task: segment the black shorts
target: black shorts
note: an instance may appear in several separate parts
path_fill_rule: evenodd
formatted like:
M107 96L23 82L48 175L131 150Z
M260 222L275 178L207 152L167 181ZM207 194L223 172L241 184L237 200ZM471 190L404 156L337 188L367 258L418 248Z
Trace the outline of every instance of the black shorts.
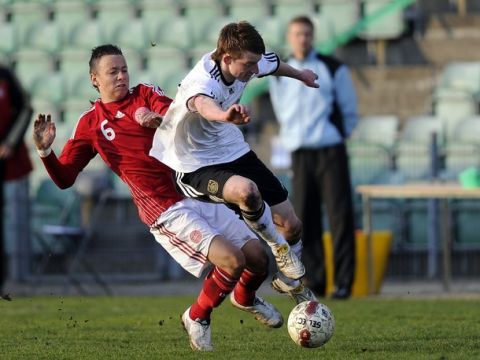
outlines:
M204 201L225 202L223 199L223 189L226 182L231 176L238 175L252 180L257 186L264 201L270 206L278 204L284 201L288 198L288 192L284 186L266 166L261 161L253 151L249 151L248 153L237 159L232 162L207 166L190 173L175 173L177 189L187 197L197 198Z

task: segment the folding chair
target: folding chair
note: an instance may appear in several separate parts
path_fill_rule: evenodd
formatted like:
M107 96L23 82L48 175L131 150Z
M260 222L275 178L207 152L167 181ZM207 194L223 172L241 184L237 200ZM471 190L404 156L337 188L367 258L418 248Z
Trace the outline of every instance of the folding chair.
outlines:
M68 263L66 258L62 270L66 280L65 293L71 285L81 294L88 294L75 272L81 265L94 281L106 294L111 295L112 293L109 287L92 265L87 260L85 254L93 235L93 231L108 196L110 190L105 190L101 192L86 225L81 223L80 208L83 198L75 189L60 190L50 179L46 179L40 184L34 204L34 233L36 242L43 255L35 271L35 278L38 283L45 271L53 255L59 253L72 258Z

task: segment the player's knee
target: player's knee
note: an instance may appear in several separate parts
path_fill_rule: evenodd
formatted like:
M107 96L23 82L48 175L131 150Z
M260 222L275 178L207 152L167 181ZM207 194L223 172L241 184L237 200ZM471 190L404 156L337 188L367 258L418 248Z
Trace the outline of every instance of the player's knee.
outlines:
M290 219L288 219L285 223L283 227L283 234L288 243L293 244L294 244L300 240L302 235L302 223L298 218L294 217Z
M256 184L252 182L248 182L239 190L239 194L240 200L244 207L241 208L245 208L251 211L259 210L258 209L261 205L262 198Z
M245 254L246 260L246 267L252 271L256 273L266 273L268 270L269 262L269 258L264 248L258 239L257 241L253 241L249 243L248 249L248 253Z
M223 265L224 270L228 272L232 276L236 278L240 277L242 273L246 266L246 260L244 255L241 250L238 249L238 251L231 252L230 254L225 257L224 262L224 267Z

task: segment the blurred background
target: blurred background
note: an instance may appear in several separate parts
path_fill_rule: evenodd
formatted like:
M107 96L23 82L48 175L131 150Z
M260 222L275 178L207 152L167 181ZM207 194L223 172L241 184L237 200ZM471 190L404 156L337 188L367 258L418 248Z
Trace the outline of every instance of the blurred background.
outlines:
M294 15L308 15L316 24L316 46L322 53L335 55L348 65L352 71L359 102L360 122L348 144L353 185L368 184L398 184L426 180L455 181L464 169L480 166L480 2L473 0L185 0L0 0L0 62L11 67L31 97L34 113L51 113L57 124L57 136L54 149L58 155L80 115L98 95L90 84L88 65L91 49L99 44L112 43L121 47L128 62L131 86L143 82L158 84L171 97L175 96L177 85L202 54L215 48L219 29L230 21L248 20L257 27L269 49L286 56L285 28ZM106 169L100 160L93 162L74 188L62 191L51 182L34 149L29 128L25 137L35 166L30 178L30 216L20 219L9 219L11 204L4 205L9 280L11 284L65 284L65 289L85 292L84 284L93 284L108 293L110 284L143 281L168 281L189 277L162 249L139 220L127 189ZM440 266L432 266L431 258L441 256L441 246L427 241L428 202L399 199L373 201L373 230L387 230L393 235L385 273L385 281L434 280L441 276ZM270 104L267 81L259 79L249 84L241 102L251 105L254 121L243 129L251 146L288 187L290 172L286 155L276 140L278 126ZM453 238L451 246L453 279L476 279L480 274L480 201L451 199L449 207ZM20 245L16 242L14 225L31 229L28 243ZM362 228L361 198L357 194L355 201L357 228ZM434 159L431 152L433 131L436 135Z

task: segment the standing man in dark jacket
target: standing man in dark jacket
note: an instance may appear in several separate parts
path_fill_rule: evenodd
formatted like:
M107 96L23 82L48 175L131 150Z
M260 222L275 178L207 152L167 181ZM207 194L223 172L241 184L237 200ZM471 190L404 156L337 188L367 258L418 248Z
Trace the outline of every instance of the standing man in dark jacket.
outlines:
M270 78L270 94L275 113L280 125L280 139L284 147L292 152L293 186L293 202L296 212L304 224L304 249L302 257L306 270L306 281L308 286L320 296L325 295L326 280L322 236L322 203L325 204L334 245L335 282L336 288L333 298L345 299L350 296L354 276L355 260L354 222L350 176L345 141L358 122L356 94L348 68L336 59L318 54L313 47L314 24L307 16L293 18L289 23L287 35L292 54L287 63L293 67L300 69L309 69L318 74L320 88L309 88L301 86L287 78Z

